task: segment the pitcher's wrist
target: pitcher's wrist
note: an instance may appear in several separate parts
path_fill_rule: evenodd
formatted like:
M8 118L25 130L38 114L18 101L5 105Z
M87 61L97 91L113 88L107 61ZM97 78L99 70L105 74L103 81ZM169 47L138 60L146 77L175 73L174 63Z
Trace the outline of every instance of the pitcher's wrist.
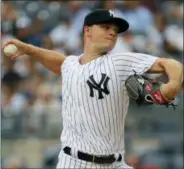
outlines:
M161 91L165 98L167 98L169 100L174 100L178 92L177 86L173 83L168 83L166 84L162 84L161 87Z

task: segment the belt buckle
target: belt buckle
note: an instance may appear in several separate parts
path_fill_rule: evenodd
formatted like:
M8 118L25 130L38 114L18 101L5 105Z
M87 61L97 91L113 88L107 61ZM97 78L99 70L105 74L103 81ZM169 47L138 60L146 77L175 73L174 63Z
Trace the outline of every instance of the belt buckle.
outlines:
M103 156L97 155L93 155L92 162L95 163L96 163L95 160L96 157L100 157L99 158Z
M95 160L95 156L93 155L92 162L93 164Z

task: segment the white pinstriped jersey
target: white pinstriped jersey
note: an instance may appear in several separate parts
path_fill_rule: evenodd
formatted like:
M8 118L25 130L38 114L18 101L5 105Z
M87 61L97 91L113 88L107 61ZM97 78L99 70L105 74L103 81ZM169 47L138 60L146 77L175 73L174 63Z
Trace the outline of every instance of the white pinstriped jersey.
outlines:
M157 57L139 53L133 53L129 52L127 53L122 53L106 54L95 59L85 64L81 65L78 56L68 56L65 60L61 67L62 75L62 106L63 128L61 139L62 147L67 146L90 154L99 155L105 155L115 153L124 153L124 132L125 116L126 116L129 104L129 100L124 83L126 79L129 75L134 74L133 69L139 74L141 74L148 70L155 61Z

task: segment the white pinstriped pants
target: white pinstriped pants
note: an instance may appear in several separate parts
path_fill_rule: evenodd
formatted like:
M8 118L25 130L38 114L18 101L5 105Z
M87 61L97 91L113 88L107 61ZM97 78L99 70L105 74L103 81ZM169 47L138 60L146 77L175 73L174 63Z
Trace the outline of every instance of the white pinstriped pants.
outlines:
M96 164L91 162L87 162L76 158L72 156L68 155L63 152L63 150L61 150L59 155L58 158L57 169L133 169L133 168L127 165L124 161L125 160L123 160L119 162L115 162L111 164Z

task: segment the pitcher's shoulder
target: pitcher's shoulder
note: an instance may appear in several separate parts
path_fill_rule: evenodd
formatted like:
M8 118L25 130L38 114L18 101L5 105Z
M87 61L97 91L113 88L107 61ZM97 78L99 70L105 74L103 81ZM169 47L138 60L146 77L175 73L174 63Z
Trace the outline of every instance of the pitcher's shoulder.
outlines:
M134 52L109 52L108 55L111 56L127 56L130 55L128 56L132 55L136 55L136 53Z
M158 58L158 56L156 56L145 53L131 52L132 51L128 52L117 52L109 53L109 57L110 56L114 58L128 58L128 59L130 58L135 59L133 58L137 59L139 59L143 60L141 59L145 60L153 58Z
M132 52L115 52L111 53L112 52L108 53L108 58L113 60L116 61L114 60L119 60L128 58L128 59L136 55L136 53Z
M68 62L73 62L78 60L79 56L73 55L70 55L66 56L66 57L64 61L65 63Z
M65 57L67 58L64 59L64 61L62 65L62 69L63 69L69 66L70 64L70 66L75 64L78 60L78 56L73 55L69 55Z

